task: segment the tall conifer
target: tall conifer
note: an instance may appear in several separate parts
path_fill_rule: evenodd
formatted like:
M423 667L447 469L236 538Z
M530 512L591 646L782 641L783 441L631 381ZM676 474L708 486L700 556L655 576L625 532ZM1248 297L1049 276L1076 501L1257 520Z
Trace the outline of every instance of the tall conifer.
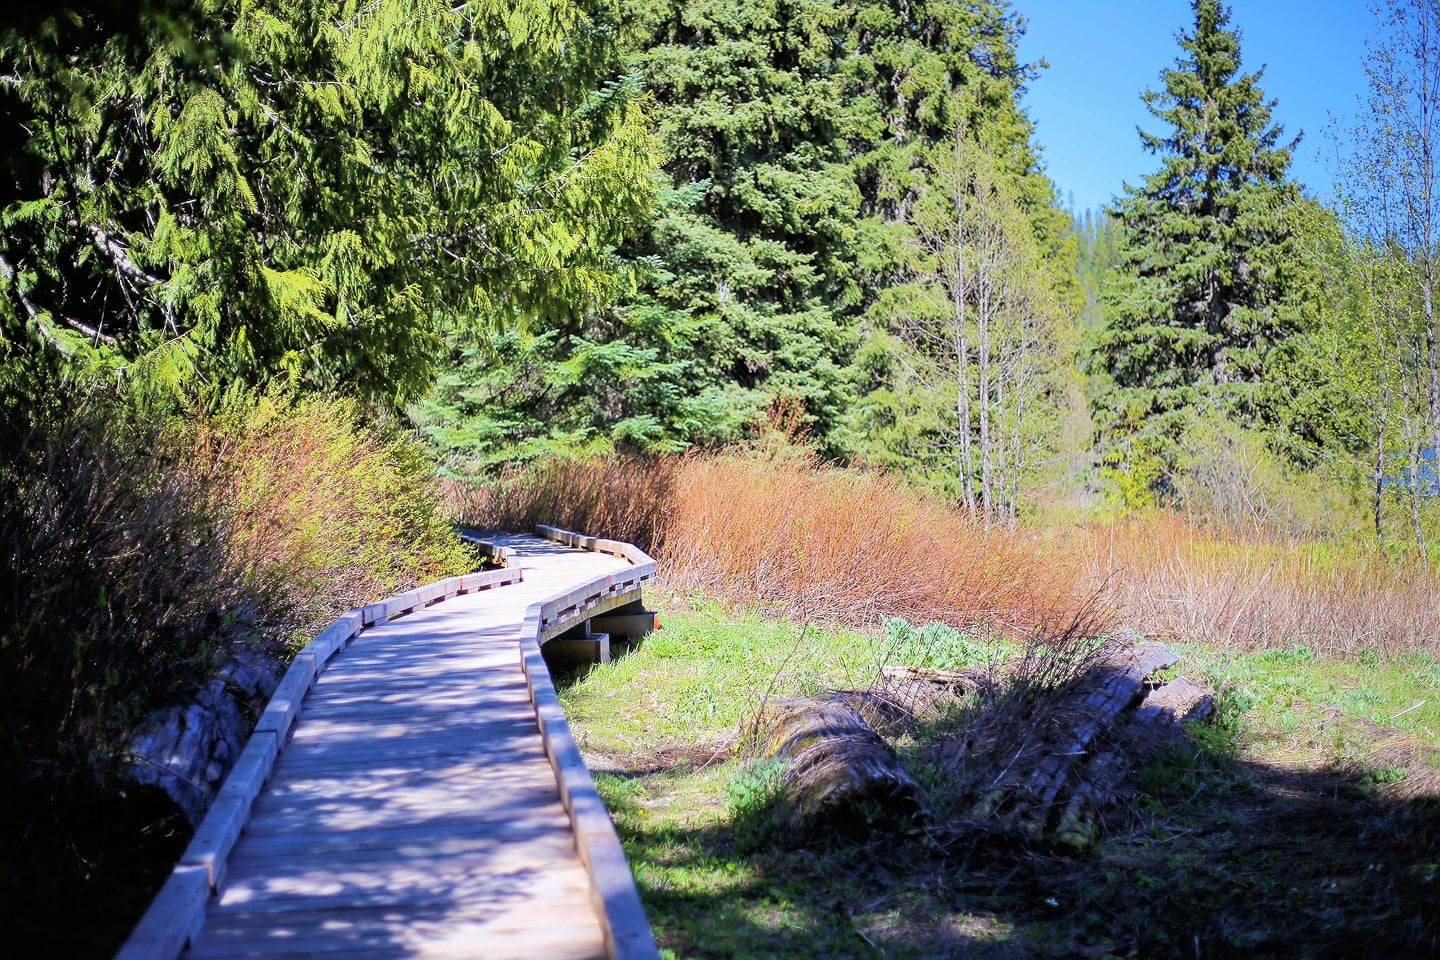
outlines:
M438 318L461 317L507 327L569 315L615 287L609 252L652 203L653 142L646 119L624 85L607 7L584 0L377 0L361 4L334 0L222 0L201 4L91 4L12 19L0 37L0 352L48 352L107 382L123 381L160 394L204 399L272 380L402 403L430 385L439 348Z
M1298 283L1294 275L1294 211L1300 188L1287 174L1295 141L1282 142L1283 128L1271 121L1275 101L1266 99L1259 85L1262 72L1241 73L1241 38L1219 0L1194 0L1194 29L1178 37L1183 53L1161 76L1162 88L1144 93L1145 104L1170 130L1163 135L1139 133L1146 149L1163 157L1162 167L1137 187L1129 187L1113 211L1122 222L1121 266L1106 289L1106 322L1093 341L1091 367L1103 379L1094 402L1096 425L1102 436L1102 459L1129 499L1143 500L1166 487L1180 436L1194 414L1210 411L1243 422L1258 423L1266 409L1265 375L1278 347L1298 327Z

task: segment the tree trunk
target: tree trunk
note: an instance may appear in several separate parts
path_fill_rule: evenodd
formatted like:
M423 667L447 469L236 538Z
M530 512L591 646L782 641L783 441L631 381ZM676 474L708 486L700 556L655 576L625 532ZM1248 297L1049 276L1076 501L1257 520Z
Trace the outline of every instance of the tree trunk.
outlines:
M1384 550L1383 530L1383 507L1384 473L1383 445L1387 426L1390 397L1387 389L1384 396L1376 432L1375 447L1373 498L1374 526L1377 539L1377 548Z

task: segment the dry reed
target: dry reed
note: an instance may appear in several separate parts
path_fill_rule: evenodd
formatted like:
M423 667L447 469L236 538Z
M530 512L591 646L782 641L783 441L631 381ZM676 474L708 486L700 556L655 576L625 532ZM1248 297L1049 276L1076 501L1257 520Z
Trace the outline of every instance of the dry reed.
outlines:
M1109 582L1121 615L1141 634L1246 650L1302 644L1322 654L1346 655L1369 649L1397 652L1440 648L1440 579L1420 569L1400 566L1383 555L1306 541L1280 541L1208 531L1172 514L1156 516L1079 529L1071 539L1087 583Z
M511 472L487 489L451 487L450 498L460 520L488 527L522 529L542 521L632 541L656 554L672 589L697 590L805 620L869 624L889 615L920 622L939 620L961 628L985 624L1024 634L1071 618L1083 604L1069 564L1046 555L1039 545L1011 533L985 532L960 514L923 499L886 475L826 468L803 456L775 457L735 452L643 461L614 458L540 465Z

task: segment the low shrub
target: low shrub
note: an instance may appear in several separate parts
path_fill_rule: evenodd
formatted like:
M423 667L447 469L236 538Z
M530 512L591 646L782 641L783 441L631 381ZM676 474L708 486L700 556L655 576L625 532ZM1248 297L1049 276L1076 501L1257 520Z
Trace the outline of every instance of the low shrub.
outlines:
M124 414L97 400L31 428L0 472L0 528L4 533L0 578L0 729L4 730L6 782L12 786L61 772L81 773L140 716L157 703L171 699L210 670L223 631L243 598L242 578L227 556L225 525L197 477L185 467L182 454L155 430L128 424Z
M157 422L122 402L71 392L62 384L45 384L20 400L7 396L0 379L0 784L0 919L18 953L110 956L187 842L188 829L171 802L157 789L116 784L111 756L151 711L183 700L210 676L231 643L289 632L297 640L344 608L471 567L471 558L441 513L424 451L397 431L365 422L356 405L343 401L260 399L215 418ZM78 907L88 923L70 923Z
M1083 601L1069 566L1023 536L1003 531L990 532L940 504L927 500L888 475L826 467L805 454L736 451L644 460L609 458L540 464L509 472L487 488L450 487L448 495L460 520L483 527L525 530L539 521L634 542L656 555L672 589L697 590L801 620L871 624L889 616L938 621L960 628L986 624L1021 633L1071 618Z
M302 637L344 610L417 585L472 569L475 560L442 512L433 468L421 447L393 427L366 422L353 401L318 398L295 402L267 396L191 428L192 461L216 510L227 518L229 560L264 604L270 619Z
M1177 495L1187 515L1202 525L1214 527L1235 535L1275 538L1343 538L1366 534L1366 510L1356 503L1350 490L1319 472L1300 470L1270 449L1264 436L1212 415L1199 420L1186 432L1174 482Z

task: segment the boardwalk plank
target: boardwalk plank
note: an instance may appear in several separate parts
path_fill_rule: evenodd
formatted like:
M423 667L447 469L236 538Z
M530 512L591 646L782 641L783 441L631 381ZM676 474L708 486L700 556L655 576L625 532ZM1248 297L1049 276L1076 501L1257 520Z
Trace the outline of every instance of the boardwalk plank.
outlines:
M289 957L594 958L605 956L604 937L590 888L520 668L519 636L526 607L588 577L628 568L613 557L568 551L540 540L536 557L522 557L523 582L451 599L369 628L333 655L315 680L244 831L230 854L219 894L207 907L205 925L186 955L193 958Z

